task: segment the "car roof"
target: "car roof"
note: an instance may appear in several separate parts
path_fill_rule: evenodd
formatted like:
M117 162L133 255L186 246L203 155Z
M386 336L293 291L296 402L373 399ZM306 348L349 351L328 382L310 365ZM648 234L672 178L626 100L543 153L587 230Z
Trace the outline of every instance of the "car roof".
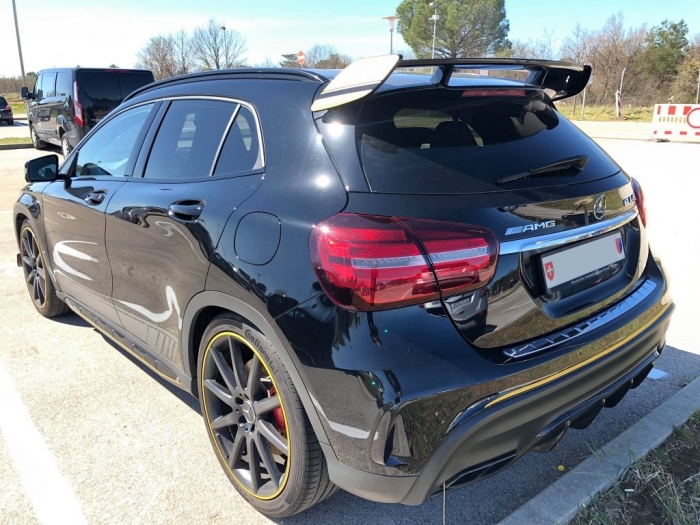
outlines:
M96 68L74 67L70 68L62 67L57 68L47 68L40 70L37 74L48 72L70 72L75 71L98 72L150 72L150 70L144 69L113 68Z

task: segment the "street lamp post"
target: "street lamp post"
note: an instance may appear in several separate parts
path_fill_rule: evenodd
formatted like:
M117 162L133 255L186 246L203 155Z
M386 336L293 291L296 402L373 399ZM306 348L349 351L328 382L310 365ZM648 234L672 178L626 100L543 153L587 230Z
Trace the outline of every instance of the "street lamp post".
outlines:
M433 15L428 19L434 21L434 27L432 45L432 51L431 58L434 59L435 50L436 30L437 22L439 18L437 13L438 7L438 2L430 2L429 5L430 7L434 7L435 11Z
M226 28L223 24L219 29L223 31L223 43L224 61L227 62L228 59L227 54L226 45L227 47L226 40ZM218 58L217 56L217 69L221 69ZM223 64L227 67L227 63Z
M12 0L14 19L19 57L22 77L22 85L26 87L25 72L23 62L23 58L19 31L18 24L17 14L15 0Z
M393 15L391 16L383 17L383 19L387 20L389 24L390 30L389 28L390 34L390 54L393 54L393 33L395 25L396 20L397 20L401 17L395 16L397 15Z

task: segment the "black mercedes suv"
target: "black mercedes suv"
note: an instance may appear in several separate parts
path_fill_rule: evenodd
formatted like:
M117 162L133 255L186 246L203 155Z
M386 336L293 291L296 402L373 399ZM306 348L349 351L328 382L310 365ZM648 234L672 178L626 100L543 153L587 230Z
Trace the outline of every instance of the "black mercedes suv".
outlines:
M404 60L394 55L361 60L342 71L245 69L204 72L164 80L136 91L92 130L59 167L55 154L27 162L27 184L13 210L19 254L31 300L42 315L50 317L73 311L156 372L198 398L214 452L236 489L261 513L277 518L301 512L341 488L373 501L420 504L439 491L461 487L502 470L528 450L549 451L569 428L586 428L603 407L613 407L646 377L663 348L673 307L660 261L653 256L647 241L643 195L639 184L557 111L554 102L582 91L591 69L567 63L525 60ZM521 80L468 74L475 68L522 74Z

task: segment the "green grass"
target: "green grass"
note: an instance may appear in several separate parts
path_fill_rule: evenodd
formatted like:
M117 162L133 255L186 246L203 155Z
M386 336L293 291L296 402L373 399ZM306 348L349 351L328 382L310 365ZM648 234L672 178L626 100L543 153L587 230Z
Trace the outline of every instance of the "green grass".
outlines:
M0 145L5 145L26 144L30 144L31 142L30 138L28 137L24 138L11 137L7 138L0 138Z
M26 108L24 103L22 102L16 103L18 102L10 102L10 104L12 111L14 115L22 114L26 114Z
M621 120L639 122L651 122L653 115L653 107L634 107L630 108L624 107L622 112L623 118L618 120L614 106L591 106L587 105L585 109L583 120L590 121L616 121ZM581 105L577 104L575 114L573 110L573 103L557 103L557 107L564 116L571 120L581 120Z
M642 524L697 525L700 521L700 412L694 415L686 424L676 428L666 442L630 467L626 474L605 493L597 497L587 506L583 508L572 523L576 525L633 525Z

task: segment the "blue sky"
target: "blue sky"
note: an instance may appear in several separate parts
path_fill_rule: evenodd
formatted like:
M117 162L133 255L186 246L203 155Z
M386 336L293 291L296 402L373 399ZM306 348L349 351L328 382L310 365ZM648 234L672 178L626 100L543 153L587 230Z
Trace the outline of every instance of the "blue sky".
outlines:
M281 54L305 50L316 43L329 44L356 58L387 53L389 46L388 23L381 18L394 13L398 0L356 0L352 2L309 0L296 1L184 0L119 0L112 2L101 0L16 0L26 71L36 71L46 67L79 65L100 67L115 63L121 67L132 67L137 54L151 36L184 28L188 31L214 17L228 28L238 29L247 40L247 61L258 64L268 57L277 62ZM506 0L506 9L511 29L509 38L521 40L537 39L545 31L552 32L556 43L567 37L578 22L587 29L599 29L612 14L622 11L627 26L656 25L666 18L676 21L682 18L688 23L691 36L700 32L700 0L584 0L556 2L539 0ZM0 33L0 75L19 75L20 71L12 22L11 0L0 0L0 19L4 21ZM401 37L395 33L394 50L408 49Z

